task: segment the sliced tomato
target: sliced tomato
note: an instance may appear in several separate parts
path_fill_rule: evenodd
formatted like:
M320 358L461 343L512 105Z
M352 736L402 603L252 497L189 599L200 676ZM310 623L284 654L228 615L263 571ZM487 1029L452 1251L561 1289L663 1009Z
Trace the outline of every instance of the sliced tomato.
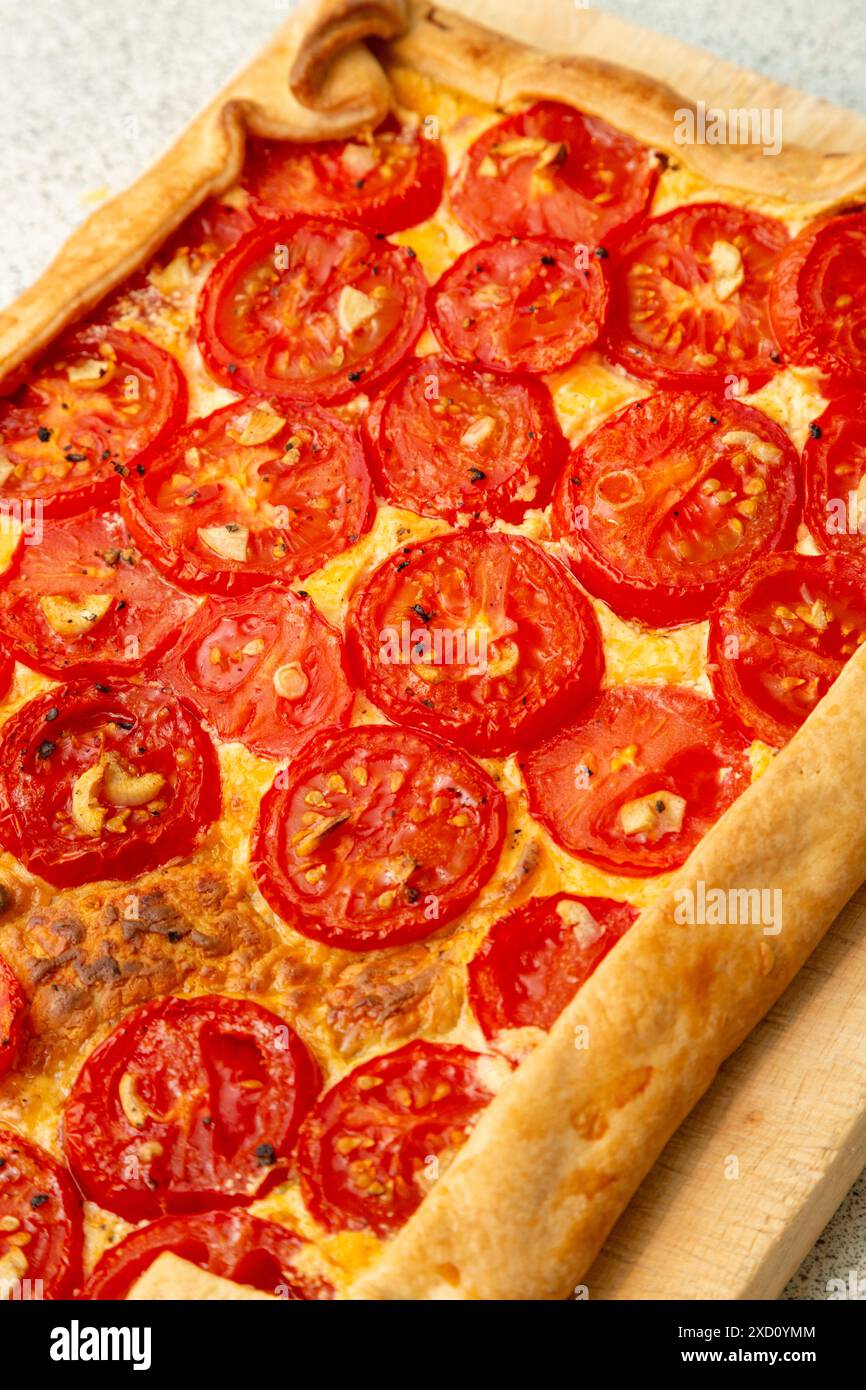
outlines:
M794 543L799 504L799 459L786 433L758 410L739 402L688 394L661 393L629 404L605 421L576 448L563 473L554 500L554 527L566 541L575 572L584 584L619 613L660 627L705 618L717 596L763 552Z
M607 289L598 261L582 248L552 237L503 238L473 246L446 270L429 294L430 324L449 356L490 371L549 373L568 366L598 338L606 311Z
M711 678L718 701L748 733L774 745L783 745L811 713L866 638L866 558L835 554L816 556L787 552L761 559L720 602L711 619L708 655Z
M174 688L192 699L203 710L223 739L240 741L259 755L280 759L293 754L316 729L326 725L341 726L346 722L354 697L344 669L341 636L318 613L310 599L273 587L257 591L254 599L208 599L189 622L164 666Z
M365 132L351 140L308 143L255 140L250 142L241 182L263 210L272 209L286 217L300 212L348 219L380 233L395 232L424 221L434 213L441 199L445 175L445 161L440 142L425 137L419 126L400 125L392 116L374 132Z
M265 220L219 259L205 285L198 308L198 342L207 367L216 380L231 388L303 402L338 402L370 388L394 369L411 350L424 325L426 281L413 253L385 242L361 227L328 219L302 218Z
M328 1283L300 1271L297 1260L310 1247L292 1231L272 1221L258 1219L241 1208L181 1216L166 1216L135 1230L107 1250L90 1274L81 1295L87 1300L124 1301L132 1287L158 1257L168 1252L218 1277L291 1301L332 1299L335 1290Z
M558 893L550 897L532 899L496 922L468 967L468 998L486 1038L494 1039L501 1031L529 1027L549 1030L570 1000L636 919L637 911L627 903L609 899Z
M73 1085L62 1123L66 1159L85 1197L131 1221L247 1204L284 1175L297 1131L321 1084L317 1066L296 1034L281 1018L249 1000L206 995L191 998L160 998L132 1011L90 1055Z
M838 395L855 386L862 392L866 371L866 211L825 218L807 227L796 237L778 263L771 286L770 307L775 333L787 357L795 364L818 369L825 377L824 394Z
M44 1150L9 1129L0 1129L0 1265L4 1278L21 1280L21 1298L61 1300L71 1298L81 1279L83 1239L81 1205L73 1185L65 1170Z
M420 1040L361 1064L322 1096L303 1123L298 1150L298 1162L305 1202L316 1219L330 1231L368 1229L385 1238L404 1224L465 1140L492 1095L482 1079L483 1056L459 1046L444 1046Z
M462 752L435 739L391 726L366 725L315 735L286 773L280 773L263 799L251 846L251 865L263 896L284 921L306 936L350 950L364 950L407 943L427 936L464 911L490 877L499 857L505 830L505 799L490 777Z
M128 879L189 852L219 812L220 782L216 754L195 710L161 687L114 682L111 686L79 681L55 688L25 705L6 722L0 735L0 844L56 888L107 878Z
M136 672L167 647L196 606L193 601L167 582L133 544L118 512L89 512L75 518L49 521L40 545L21 545L15 562L0 580L0 630L17 657L25 664L56 678L91 675L101 677Z
M482 756L502 754L538 741L597 691L604 667L600 635L593 609L560 562L526 537L471 529L406 546L387 559L353 595L347 625L347 645L352 667L371 700L395 722L439 734Z
M18 1057L25 1027L26 1003L23 993L15 977L1 955L0 958L0 1078L14 1065Z
M140 334L125 333L112 328L90 326L64 338L54 352L10 398L0 401L0 497L19 503L38 504L46 516L68 516L108 504L118 493L120 476L132 468L138 454L184 420L187 406L187 385L175 358Z
M866 401L862 393L854 392L832 401L816 422L812 422L803 453L805 485L804 520L818 545L824 551L866 556Z
M633 876L655 875L680 866L709 828L751 782L746 739L726 725L716 704L685 688L633 684L604 690L572 724L522 762L532 812L566 851L609 872Z
M498 519L520 524L527 509L545 507L568 448L557 420L549 390L543 383L529 376L504 377L434 355L412 360L365 415L363 434L371 471L379 489L392 504L427 515L447 517L454 524L463 516L488 524Z
M660 383L699 390L724 383L726 377L745 378L753 391L778 371L782 360L771 326L768 305L769 284L778 257L788 244L788 232L781 222L749 210L720 203L699 203L677 208L642 223L611 254L611 299L608 323L608 346L613 358L634 375Z
M216 259L235 244L244 234L254 229L259 221L249 206L244 206L237 201L228 202L218 196L207 199L198 209L185 220L169 240L160 249L157 259L160 265L167 265L182 249L189 253L195 268L204 261Z
M597 117L588 116L561 102L542 101L486 130L470 148L450 197L452 209L463 226L477 239L503 235L550 235L594 248L611 232L641 215L650 201L658 175L658 161L647 148Z
M277 579L286 583L305 576L355 542L370 523L371 483L356 431L329 412L249 399L226 406L178 431L166 445L146 456L143 475L125 480L122 497L123 513L140 546L162 571L186 589L234 595Z

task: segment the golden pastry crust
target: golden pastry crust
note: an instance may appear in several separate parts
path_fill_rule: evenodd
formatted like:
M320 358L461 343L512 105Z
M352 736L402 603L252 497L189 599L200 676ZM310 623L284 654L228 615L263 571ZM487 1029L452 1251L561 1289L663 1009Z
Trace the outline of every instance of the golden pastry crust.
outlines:
M866 653L861 652L771 768L723 817L674 880L567 1008L549 1035L490 1105L466 1147L414 1216L351 1290L354 1298L561 1298L569 1294L670 1135L709 1085L719 1066L782 992L861 879L866 858L866 787L852 753L866 738ZM667 86L597 60L544 57L437 8L395 0L329 0L310 19L289 21L255 62L225 89L157 164L122 196L99 209L70 239L46 274L0 317L0 375L7 376L138 267L206 196L227 189L239 174L246 132L288 139L321 139L349 134L382 118L391 100L386 74L361 39L389 39L384 56L495 105L542 96L577 102L720 184L803 204L804 215L853 200L866 189L866 150L832 157L790 147L772 162L741 146L674 146L674 112L684 104ZM781 890L783 929L773 936L760 927L688 926L676 922L677 892L708 888ZM379 961L350 964L334 988L333 1009L352 1035L360 1002L385 1014L424 998L426 948L398 979ZM226 927L221 889L202 911L217 914L225 929L218 958L229 990L238 950L270 953L273 933L246 904ZM97 1026L114 1016L119 987L88 958L83 965L96 972L84 1018L46 1016L46 1030ZM169 960L158 927L131 944L122 931L121 965L143 948L162 992L184 968L183 948ZM169 909L188 931L181 868L162 872ZM57 896L40 927L57 935L65 909L85 900L80 891ZM81 952L97 940L86 914L77 918ZM34 920L14 938L23 953ZM25 979L23 956L11 962Z

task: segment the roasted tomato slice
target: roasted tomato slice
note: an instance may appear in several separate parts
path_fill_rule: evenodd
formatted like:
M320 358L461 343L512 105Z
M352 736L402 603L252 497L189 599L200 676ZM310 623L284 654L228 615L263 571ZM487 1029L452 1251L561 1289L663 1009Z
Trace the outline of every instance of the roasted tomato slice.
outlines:
M198 270L204 262L214 260L237 243L240 237L257 226L259 220L248 207L234 201L228 202L218 197L208 198L190 217L185 220L173 235L160 249L155 260L157 264L164 267L181 251L188 252L193 270Z
M520 524L528 507L544 507L567 454L567 444L560 429L547 386L529 376L507 378L438 356L427 356L410 362L364 417L363 435L370 467L378 487L391 503L426 515L443 516L455 523L462 516L488 524L498 519Z
M637 918L637 911L627 903L609 899L558 893L550 897L534 898L497 921L468 967L469 1000L486 1037L492 1040L503 1031L531 1027L547 1030L598 965Z
M711 619L708 654L712 684L719 702L749 734L782 746L796 731L837 678L843 667L866 639L866 558L832 555L811 556L790 552L767 557L750 569L735 588L721 600Z
M471 903L495 869L505 832L505 798L487 774L458 749L417 733L389 726L366 725L316 735L263 799L252 843L251 862L259 887L271 907L290 925L308 937L355 951L402 944L427 936L458 915Z
M174 357L142 336L94 325L65 338L53 354L15 394L0 403L0 496L20 502L39 503L47 516L69 516L110 502L118 493L120 475L134 464L135 457L185 418L187 403L186 381Z
M866 399L862 393L851 393L831 402L817 421L812 423L803 454L805 485L804 520L821 550L866 556Z
M285 589L265 588L252 599L208 599L189 622L163 667L177 692L188 695L203 710L223 739L239 741L261 756L281 759L294 753L317 727L345 724L354 697L344 669L341 637L318 613L311 601Z
M608 292L598 261L580 248L558 239L534 237L521 240L506 237L469 248L443 275L430 292L430 319L436 335L450 356L491 371L549 373L565 367L598 338L605 313Z
M559 102L544 101L491 127L471 146L450 197L452 209L463 226L477 239L504 235L550 235L594 248L612 231L642 214L649 202L659 173L656 159L645 147L605 122Z
M778 370L781 359L770 323L767 291L776 260L788 243L788 232L781 222L751 211L718 203L701 203L677 208L639 225L611 254L611 297L607 341L613 357L632 374L663 384L699 389L723 383L726 377L747 378L749 388L755 390Z
M274 580L288 582L308 574L355 542L369 524L371 487L358 433L329 412L245 399L222 408L178 431L167 445L147 456L144 475L125 480L121 503L131 531L154 563L183 587L198 592L241 593Z
M770 307L774 329L787 358L799 365L816 368L827 377L824 393L836 395L857 383L862 392L866 368L866 213L858 212L825 219L802 230L779 260L771 286Z
M85 1299L119 1301L125 1299L133 1285L162 1254L172 1254L216 1276L272 1294L289 1301L333 1298L334 1289L325 1281L299 1271L297 1260L308 1247L294 1232L272 1221L259 1219L242 1209L208 1211L202 1214L164 1217L133 1231L104 1254L88 1278L82 1292Z
M522 761L532 812L566 851L609 872L634 876L655 875L680 866L708 829L749 784L752 777L745 738L728 728L714 703L685 688L632 685L605 689L583 712L579 719Z
M5 646L0 645L0 699L4 698L9 690L14 672L14 658L5 650Z
M502 754L527 745L550 733L597 690L603 670L601 639L592 607L560 563L527 537L466 529L405 547L388 558L353 596L347 624L349 660L371 700L396 722L439 734L482 756Z
M20 546L15 563L0 580L0 629L18 659L52 677L89 676L101 677L136 672L167 647L196 606L189 597L168 584L131 541L119 513L87 513L75 518L48 521L41 544Z
M391 117L375 131L350 140L303 143L258 140L251 142L241 182L259 204L287 216L301 213L345 218L381 233L396 232L423 221L434 213L442 196L445 173L445 161L440 142L425 138L419 126L402 126Z
M187 704L160 687L115 682L111 686L79 681L54 689L28 703L6 722L0 735L0 844L56 888L107 878L128 879L191 851L220 808L220 780L215 750L200 724L200 716Z
M14 1065L18 1055L25 1027L26 1001L16 978L2 957L0 955L0 1077Z
M468 1136L479 1115L493 1097L483 1077L487 1059L460 1046L444 1046L420 1040L361 1064L321 1097L303 1124L297 1154L304 1198L312 1214L329 1230L370 1229L382 1238L391 1234L407 1220Z
M300 1123L321 1086L317 1066L296 1034L281 1018L251 1001L205 995L192 998L160 998L132 1011L90 1055L72 1087L63 1122L64 1149L73 1174L86 1197L130 1220L247 1204L284 1174Z
M304 402L337 402L369 389L408 355L424 326L426 281L415 257L360 227L323 218L266 219L220 258L206 282L199 305L198 340L208 371L227 387Z
M4 1279L19 1280L21 1298L63 1300L71 1297L81 1279L83 1234L80 1202L68 1174L48 1153L10 1130L0 1129L0 1266Z
M582 582L618 612L657 626L669 626L704 618L715 600L762 552L793 543L799 503L799 460L786 433L758 410L742 403L693 395L662 393L627 405L600 426L575 449L556 489L553 526L566 539L573 566Z

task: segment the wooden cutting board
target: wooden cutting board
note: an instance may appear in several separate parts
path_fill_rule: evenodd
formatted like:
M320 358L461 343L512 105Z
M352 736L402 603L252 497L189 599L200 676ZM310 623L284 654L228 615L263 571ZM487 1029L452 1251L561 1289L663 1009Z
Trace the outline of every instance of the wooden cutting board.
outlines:
M713 1086L668 1145L624 1214L585 1281L592 1299L774 1299L802 1261L866 1162L866 888L861 888L776 1007L722 1069ZM866 119L605 13L558 1L553 16L551 0L449 0L449 9L553 53L576 52L641 69L691 99L725 107L782 107L785 140L831 153L866 147Z

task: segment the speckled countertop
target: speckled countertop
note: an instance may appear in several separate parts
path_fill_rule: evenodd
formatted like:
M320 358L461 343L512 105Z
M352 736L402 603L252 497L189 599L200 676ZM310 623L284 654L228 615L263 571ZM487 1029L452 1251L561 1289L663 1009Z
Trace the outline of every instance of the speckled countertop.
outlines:
M0 220L0 306L11 300L44 268L61 242L94 205L135 178L234 71L241 67L294 7L293 0L177 0L0 0L0 86L3 121L0 162L3 214ZM608 0L604 8L832 101L866 112L866 11L861 0L822 0L818 10L811 0L725 0L724 6L705 0ZM829 1282L857 1271L866 1287L866 1173L851 1192L784 1293L792 1299L827 1299Z

